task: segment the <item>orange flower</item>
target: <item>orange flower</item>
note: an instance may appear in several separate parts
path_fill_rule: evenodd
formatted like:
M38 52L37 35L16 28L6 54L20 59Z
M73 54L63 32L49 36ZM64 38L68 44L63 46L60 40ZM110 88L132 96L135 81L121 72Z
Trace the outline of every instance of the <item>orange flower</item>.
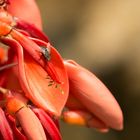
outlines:
M64 111L62 116L64 121L71 124L76 124L95 128L102 132L108 132L109 128L113 128L119 130L123 129L123 117L122 112L117 102L110 92L106 87L96 76L73 61L69 60L64 62L58 51L51 45L48 38L41 30L42 28L41 23L40 14L34 0L20 0L22 1L14 0L2 0L0 3L0 45L7 46L6 53L4 53L2 48L0 51L0 91L4 94L0 94L0 111L2 122L4 122L4 127L0 125L0 130L1 134L0 137L2 140L9 139L9 140L18 139L25 140L29 139L47 140L45 139L61 140L61 136L59 132L58 120L65 105L69 110ZM5 95L5 89L1 88L2 87L10 89ZM33 15L28 14L28 9ZM70 93L68 99L68 92Z
M11 22L7 22L7 20L4 20L0 21L0 34L1 38L0 39L2 43L10 47L10 49L15 51L15 56L17 56L18 66L19 81L23 91L25 92L26 96L27 97L36 105L43 108L51 114L56 116L60 116L63 108L66 102L68 95L68 80L66 71L61 57L57 51L48 43L36 38L32 38L32 33L33 31L37 38L38 36L38 32L39 30L35 27L34 27L30 30L24 31L24 33L19 30L18 31L18 27L13 28L11 18L10 19ZM6 16L10 17L8 13L7 12ZM27 37L25 33L29 34L28 35ZM8 19L10 18L6 18L4 19ZM32 25L30 25L31 29ZM59 99L59 102L55 102L58 101ZM3 10L2 13L3 15ZM12 21L15 22L17 21Z
M73 100L68 100L67 105L70 109L78 109L77 106L79 103L82 104L83 108L80 110L85 110L97 117L100 120L107 126L115 129L120 130L123 128L123 116L120 107L115 99L108 89L106 87L95 75L73 61L71 60L69 60L64 62L67 69L69 79L70 89L70 95L77 100L77 101L76 105L74 100L73 106L71 106L72 103L69 103L69 101L72 102Z
M8 55L3 55L9 58L3 65L0 62L0 86L7 87L15 90L15 92L9 91L5 94L3 88L0 87L0 91L5 95L0 94L0 106L2 107L2 111L0 113L4 110L2 118L3 124L4 122L4 127L0 126L1 138L3 140L10 139L8 140L18 139L25 140L29 139L36 140L46 140L47 138L57 140L61 140L61 136L59 130L56 125L52 119L52 115L56 117L56 123L58 118L61 114L63 108L66 102L68 95L68 80L66 70L64 66L63 61L56 49L51 46L46 35L35 26L41 27L40 16L35 5L34 1L28 1L24 0L19 2L20 1L13 0L9 6L6 0L0 5L0 42L4 45L8 46L9 49L7 49ZM36 11L38 15L32 16L30 24L23 20L29 19L28 14L22 15L22 8L27 10L28 7L31 11ZM11 14L21 17L21 19L15 18L7 12L7 7ZM35 25L31 24L36 21L35 20L40 21ZM31 5L32 3L33 9L31 10L29 5ZM19 94L17 94L17 90L21 90ZM48 116L45 111L46 111L50 114ZM37 107L43 108L39 110ZM15 124L18 123L18 126Z
M0 139L9 140L17 139L24 140L28 139L31 140L45 140L48 138L50 138L56 140L61 140L61 136L58 129L52 119L46 113L46 112L33 106L30 108L27 104L27 99L19 93L17 92L8 90L0 87L0 93L3 94L3 99L1 100L1 104L3 109L0 108L0 115L2 123L4 123L4 125L0 125L0 131L2 135L2 138ZM5 112L3 110L4 108ZM17 123L18 125L15 124Z
M40 107L41 107L52 114L58 116L60 116L62 110L64 106L67 99L68 93L68 84L66 71L63 64L62 60L60 56L53 47L50 46L51 52L51 59L48 63L44 58L44 56L41 60L41 50L39 54L37 50L34 51L32 46L33 46L35 46L38 50L40 47L32 41L27 38L23 37L22 41L24 41L24 44L20 45L19 43L12 39L8 38L1 39L1 41L13 48L17 51L18 58L18 62L19 80L22 88L28 98L35 104ZM27 45L26 47L31 46L30 48L26 48L33 50L35 54L35 58L38 57L38 62L34 60L32 56L31 56L27 53L23 54L24 52L22 46ZM58 82L53 80L55 80L55 73L61 82L62 83L56 83ZM26 44L26 39L28 43ZM48 75L48 71L49 73L51 75Z

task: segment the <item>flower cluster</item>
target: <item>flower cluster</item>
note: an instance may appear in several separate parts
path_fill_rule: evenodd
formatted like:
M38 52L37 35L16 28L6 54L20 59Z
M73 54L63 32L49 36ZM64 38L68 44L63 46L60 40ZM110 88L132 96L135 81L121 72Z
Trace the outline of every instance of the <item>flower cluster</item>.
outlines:
M123 117L122 112L117 102L110 92L106 87L95 75L72 60L64 60L55 48L51 44L47 36L42 32L40 15L34 0L12 0L13 1L5 0L0 0L0 140L62 140L58 121L61 119L67 123L80 125L95 128L101 132L108 132L109 128L120 130L123 128ZM23 9L30 10L31 11L30 20L28 23L28 13L25 12L23 17ZM34 21L37 21L34 25Z

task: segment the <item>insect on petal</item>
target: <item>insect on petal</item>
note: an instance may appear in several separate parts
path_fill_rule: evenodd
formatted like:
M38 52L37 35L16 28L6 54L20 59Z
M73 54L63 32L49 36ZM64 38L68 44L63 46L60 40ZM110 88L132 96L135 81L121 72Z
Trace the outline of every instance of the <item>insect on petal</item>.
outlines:
M52 80L51 78L45 70L27 53L23 54L24 53L21 45L16 41L12 39L8 38L7 39L5 38L6 39L1 39L2 41L16 50L18 57L19 80L19 81L27 97L35 104L40 107L41 107L50 113L56 116L60 116L61 114L61 112L66 102L68 95L68 82L67 75L62 59L55 49L53 48L51 48L51 52L52 54L51 58L51 62L55 68L55 69L59 75L60 78L62 82L63 83L59 84ZM31 47L33 46L28 46ZM23 57L24 54L24 59Z

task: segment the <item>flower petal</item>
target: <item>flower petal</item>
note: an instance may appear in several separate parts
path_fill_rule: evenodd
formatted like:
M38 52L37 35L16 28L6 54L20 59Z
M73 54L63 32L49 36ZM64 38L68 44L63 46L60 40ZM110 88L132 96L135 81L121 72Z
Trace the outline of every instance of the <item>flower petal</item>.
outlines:
M9 124L7 120L3 110L0 108L0 131L4 139L5 140L14 140L13 135L12 129L11 129Z
M41 19L40 12L35 2L35 0L12 0L8 6L8 12L9 12L14 16L18 17L23 20L24 20L36 25L37 27L41 29L42 28L42 24ZM29 13L30 10L30 15Z
M47 36L34 25L22 20L18 19L16 19L16 26L15 24L16 28L24 30L30 34L31 36L42 40L46 42L50 41L49 40Z
M7 115L7 119L13 131L14 137L15 140L27 140L27 138L25 137L26 136L22 134L20 130L16 127L16 123L15 118L14 119L11 115L7 114L6 117Z
M62 59L55 49L52 46L51 50L51 54L52 54L51 58L51 62L59 75L60 78L62 82L61 84L57 84L56 82L52 80L46 71L30 56L26 53L24 59L23 56L23 51L22 47L18 42L14 40L9 38L1 39L1 40L8 45L16 50L18 55L19 76L19 80L22 88L26 94L27 97L35 104L40 107L41 107L50 113L56 116L60 116L62 110L66 102L68 95L68 82L67 75Z
M68 99L65 106L70 110L86 110L85 106L78 100L77 99L73 94L69 94Z
M107 125L115 129L120 130L123 128L123 117L122 112L117 102L110 92L102 82L93 74L76 63L76 62L69 60L70 61L65 61L65 65L67 69L68 74L70 83L70 94L73 94L86 108L101 120Z
M33 102L39 106L44 108L44 109L57 116L60 116L62 110L66 102L68 95L68 89L67 76L65 79L65 76L63 74L63 69L59 68L59 62L55 65L61 77L60 77L63 82L62 84L59 84L51 82L52 81L48 76L48 75L44 69L40 66L30 57L26 55L24 64L25 66L26 78L28 85L30 88L32 92L32 94L27 95ZM39 99L39 103L38 101ZM57 62L57 59L56 60Z
M53 121L50 117L48 114L47 116L47 114L44 110L37 108L32 108L32 109L37 116L40 120L40 121L42 124L46 133L48 134L51 140L61 140L62 139L59 131L57 127Z
M19 122L26 135L29 140L47 140L44 130L40 122L36 116L32 111L31 109L27 107L24 107L18 111L15 115Z

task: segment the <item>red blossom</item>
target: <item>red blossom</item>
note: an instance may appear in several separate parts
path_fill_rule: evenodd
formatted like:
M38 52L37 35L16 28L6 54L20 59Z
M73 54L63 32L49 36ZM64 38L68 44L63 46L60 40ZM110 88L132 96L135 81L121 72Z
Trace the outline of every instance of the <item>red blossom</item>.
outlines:
M3 140L28 140L26 139L33 140L62 140L58 124L59 119L63 118L64 121L71 124L75 124L95 128L102 132L108 132L109 128L120 130L123 128L123 117L122 112L116 100L111 93L101 81L93 74L75 62L71 60L64 61L59 53L51 44L47 36L41 31L42 29L40 14L37 6L34 0L1 0L0 3L0 108L0 122L4 124L0 126L0 138ZM65 106L68 110L63 111ZM32 15L28 14L28 9Z
M119 105L111 93L103 83L92 73L75 62L71 60L68 60L64 62L67 69L69 79L70 91L71 97L70 95L71 100L68 100L67 105L68 108L73 109L80 109L79 106L79 104L81 104L82 110L86 110L97 117L100 120L104 122L107 126L115 129L120 130L123 128L123 117L122 112ZM72 104L68 102L73 102L73 104ZM74 103L73 101L74 98ZM72 98L73 96L73 100Z

